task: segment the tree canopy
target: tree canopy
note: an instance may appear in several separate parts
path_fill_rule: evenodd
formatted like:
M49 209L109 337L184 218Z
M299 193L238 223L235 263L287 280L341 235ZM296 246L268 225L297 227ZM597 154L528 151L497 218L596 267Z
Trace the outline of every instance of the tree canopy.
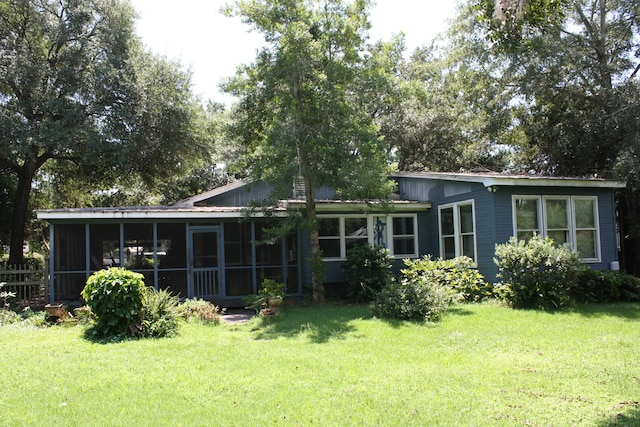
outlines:
M15 188L11 203L12 210L10 263L20 264L30 194L36 175L46 163L58 174L84 178L107 187L120 179L137 179L149 181L159 174L165 174L185 165L188 159L203 152L208 142L200 124L203 116L202 108L190 91L190 75L182 70L180 65L146 52L134 33L134 12L128 2L107 0L0 0L0 170L10 173L3 178L14 180Z
M367 67L367 32L370 26L367 13L370 5L366 0L347 2L340 0L240 0L226 12L242 17L243 21L264 35L266 45L258 54L254 63L240 67L236 75L227 82L225 89L239 98L233 126L241 151L249 155L248 172L254 179L261 179L276 185L284 195L291 190L294 179L299 178L304 183L306 220L311 230L312 257L316 266L321 256L318 240L315 201L316 188L330 185L342 198L365 200L385 199L391 190L386 179L390 170L385 144L378 134L367 106L366 92L376 70ZM316 268L313 272L313 284L317 299L323 299L322 276Z

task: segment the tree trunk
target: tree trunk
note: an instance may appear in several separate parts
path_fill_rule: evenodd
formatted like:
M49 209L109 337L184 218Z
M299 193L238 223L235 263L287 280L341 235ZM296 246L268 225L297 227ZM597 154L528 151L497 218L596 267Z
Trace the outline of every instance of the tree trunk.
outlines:
M304 149L298 151L298 158L300 173L304 182L306 217L310 232L311 254L311 266L312 280L313 302L324 302L325 298L322 274L323 267L322 256L319 240L319 234L316 211L315 190L315 185L311 177L311 169L308 154Z
M10 265L24 265L24 260L23 247L25 239L25 232L30 194L37 166L34 162L26 162L18 172L18 183L11 221L11 230L10 253L8 263Z

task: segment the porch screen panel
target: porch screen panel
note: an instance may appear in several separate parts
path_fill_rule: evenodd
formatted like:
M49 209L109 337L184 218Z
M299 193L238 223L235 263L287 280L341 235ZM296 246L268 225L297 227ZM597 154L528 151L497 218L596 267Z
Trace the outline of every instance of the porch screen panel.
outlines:
M226 296L242 296L251 294L255 292L253 288L253 277L252 262L253 258L251 226L250 222L232 222L224 224L225 269L226 287Z
M86 241L85 234L86 226L83 224L56 224L54 227L54 246L53 250L54 262L54 270L52 273L55 287L54 292L54 296L56 300L80 300L80 294L86 283L87 278L86 267Z
M297 239L297 234L294 233L286 238L287 268L287 277L286 281L287 289L287 293L301 293L298 277L298 262Z
M158 281L158 285L159 289L169 289L173 294L178 294L182 297L187 297L187 270L186 239L186 228L185 224L179 223L157 223Z
M145 275L145 285L154 286L154 242L153 225L146 223L144 224L124 224L124 266L128 269Z
M284 281L283 266L283 258L282 256L283 246L281 238L274 238L266 233L264 228L264 224L260 223L255 223L255 229L256 241L255 246L256 258L257 278L258 284L265 278L273 279L281 282Z
M104 268L115 267L120 267L120 224L92 224L90 227L90 265L93 272Z
M75 224L71 225L63 224L56 224L54 227L54 264L56 272L66 271L70 271L84 272L86 268L86 251L85 224Z

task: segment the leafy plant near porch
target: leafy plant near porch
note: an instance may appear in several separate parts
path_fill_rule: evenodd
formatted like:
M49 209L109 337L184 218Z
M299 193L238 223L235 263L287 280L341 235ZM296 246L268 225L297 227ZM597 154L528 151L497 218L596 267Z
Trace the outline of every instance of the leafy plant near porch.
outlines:
M188 321L196 321L204 323L216 325L220 324L222 315L226 309L222 309L210 302L202 299L188 299L178 306L178 311L181 317Z
M143 294L139 328L136 334L142 337L168 337L177 335L179 331L179 322L180 318L179 303L178 297L173 295L167 290L157 290L151 287L145 287Z
M128 335L132 334L130 328L134 323L138 322L142 307L145 289L145 285L143 281L143 275L121 268L111 268L95 272L87 281L86 285L82 292L82 296L93 313L97 316L97 320L91 331L94 336L105 337Z
M347 297L359 301L370 301L374 300L383 287L391 282L392 278L390 254L388 250L381 247L372 247L368 245L357 245L348 251L346 260L342 267L344 272L344 277L347 287Z
M257 295L251 295L245 298L248 308L254 308L257 312L263 310L271 310L281 305L286 293L286 285L273 279L265 278L261 284L261 289L259 290Z

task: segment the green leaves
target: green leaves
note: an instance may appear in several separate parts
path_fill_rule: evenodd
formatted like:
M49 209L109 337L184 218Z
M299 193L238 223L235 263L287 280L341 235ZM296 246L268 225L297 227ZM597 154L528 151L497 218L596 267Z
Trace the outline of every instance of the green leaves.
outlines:
M130 326L140 320L139 315L142 310L145 287L142 274L132 272L122 268L109 268L109 269L97 271L90 276L85 287L81 293L91 310L98 318L93 330L94 335L104 337L131 335Z
M502 280L497 287L497 292L501 298L518 308L531 308L556 309L566 306L570 301L570 291L575 285L576 277L581 264L580 258L576 251L560 246L555 246L552 240L535 235L527 241L511 238L508 243L496 245L495 256L494 260L500 271L498 275Z

